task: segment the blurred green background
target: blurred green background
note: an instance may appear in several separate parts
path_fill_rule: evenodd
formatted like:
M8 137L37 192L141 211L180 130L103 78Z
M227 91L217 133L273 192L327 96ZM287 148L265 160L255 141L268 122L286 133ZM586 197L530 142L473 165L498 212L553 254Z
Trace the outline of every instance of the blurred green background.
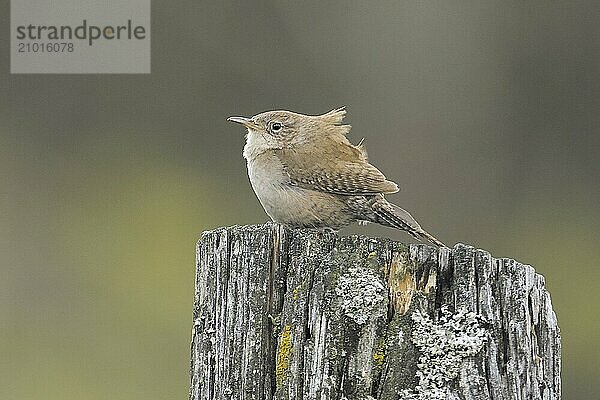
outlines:
M563 388L565 400L596 398L600 389L599 244L600 236L600 7L598 2L377 2L185 2L153 1L151 75L10 75L8 56L2 58L0 76L0 399L183 399L187 396L195 243L202 231L224 225L258 223L267 219L249 185L242 155L243 129L225 121L229 115L251 115L273 108L316 114L346 104L353 142L365 137L371 160L403 189L389 198L411 211L423 226L447 243L465 242L533 265L546 277L563 336ZM345 230L409 241L410 237L389 229L372 226ZM5 34L0 40L2 54L8 55L8 1L2 3L0 17Z

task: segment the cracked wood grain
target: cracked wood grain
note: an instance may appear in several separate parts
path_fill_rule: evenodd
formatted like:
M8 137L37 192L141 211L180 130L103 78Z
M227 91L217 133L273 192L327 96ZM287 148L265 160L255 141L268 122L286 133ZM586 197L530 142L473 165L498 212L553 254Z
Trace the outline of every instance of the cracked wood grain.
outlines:
M483 250L460 244L451 249L439 249L425 245L406 245L386 239L355 236L341 237L331 231L299 230L270 223L262 225L222 228L204 233L198 243L193 327L192 331L190 400L253 399L494 399L560 399L560 337L557 322L543 278L533 268L510 259L496 259Z

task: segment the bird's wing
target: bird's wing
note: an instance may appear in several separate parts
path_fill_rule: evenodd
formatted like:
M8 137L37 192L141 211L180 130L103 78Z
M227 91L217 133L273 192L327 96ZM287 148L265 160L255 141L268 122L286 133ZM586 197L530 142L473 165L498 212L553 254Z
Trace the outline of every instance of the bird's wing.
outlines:
M296 150L284 149L278 150L276 154L280 160L284 169L290 178L291 183L300 187L341 195L368 195L394 193L399 190L398 186L393 182L386 179L383 173L367 161L365 152L359 147L351 146L340 149L337 145L334 151L325 151L321 149L317 152L306 149Z

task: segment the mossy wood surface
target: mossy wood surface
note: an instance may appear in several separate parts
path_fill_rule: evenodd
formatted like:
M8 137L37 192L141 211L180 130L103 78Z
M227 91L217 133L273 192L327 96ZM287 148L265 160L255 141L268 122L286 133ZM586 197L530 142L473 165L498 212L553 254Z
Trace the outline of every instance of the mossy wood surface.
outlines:
M197 247L197 266L192 345L190 398L194 400L249 399L503 399L560 399L560 337L555 315L543 279L533 268L510 259L495 259L488 253L459 243L452 249L439 249L426 245L407 245L386 239L355 236L343 237L328 231L296 230L270 224L224 228L204 233Z

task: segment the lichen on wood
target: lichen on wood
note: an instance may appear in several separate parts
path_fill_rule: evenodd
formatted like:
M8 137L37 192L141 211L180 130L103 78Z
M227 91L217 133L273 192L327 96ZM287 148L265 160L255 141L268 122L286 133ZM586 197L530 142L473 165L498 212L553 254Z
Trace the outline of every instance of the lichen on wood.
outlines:
M464 362L475 355L482 349L487 337L487 331L480 323L478 316L473 312L466 312L458 310L451 314L446 306L442 306L439 320L436 324L428 315L416 310L411 316L414 323L411 339L419 351L420 355L416 375L418 379L418 385L412 390L402 390L400 398L407 400L445 400L452 395L451 385L464 367Z
M278 345L276 360L275 372L276 380L277 385L281 386L287 377L290 361L291 356L292 358L292 349L293 349L291 337L291 325L287 325L283 327L280 335L280 339Z
M406 245L386 239L357 236L342 237L330 231L292 229L270 223L262 225L224 228L204 233L198 244L192 351L190 396L191 400L250 399L394 399L560 399L560 338L557 323L543 279L530 267L508 259L495 259L488 253L459 243L452 249L439 249L425 245Z

